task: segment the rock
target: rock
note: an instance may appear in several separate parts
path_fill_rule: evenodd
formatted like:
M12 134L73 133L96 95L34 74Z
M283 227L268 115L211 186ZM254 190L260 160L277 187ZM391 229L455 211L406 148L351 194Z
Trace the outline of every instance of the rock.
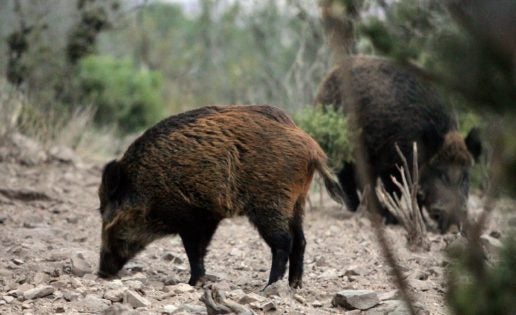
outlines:
M81 312L96 313L100 313L107 309L111 305L110 301L100 298L99 297L92 294L88 294L84 299L79 300L75 302L77 309Z
M326 270L317 277L320 279L326 279L324 280L334 279L338 278L338 277L336 269L332 268L330 268Z
M146 299L136 292L132 290L126 290L124 296L124 303L126 303L130 305L135 308L142 307L147 307L151 305L151 302Z
M14 301L15 299L14 297L7 295L5 296L3 296L3 300L7 303L9 304L10 303Z
M35 288L31 289L28 290L23 293L24 298L28 300L33 299L35 299L47 296L53 293L54 291L54 287L47 285L42 285Z
M263 292L267 297L273 296L277 296L283 298L289 297L291 294L291 290L289 286L286 282L287 281L278 281L266 287Z
M366 275L368 271L366 267L355 265L351 265L353 266L349 266L344 273L345 276L357 276Z
M14 258L11 260L15 265L20 265L24 264L24 261L20 259Z
M180 283L169 287L169 291L171 292L175 292L177 294L181 294L195 291L195 288L185 283Z
M378 296L381 301L392 300L398 299L400 298L400 294L398 290L395 289L387 292L379 293Z
M410 312L404 301L400 300L389 300L383 302L375 308L370 309L365 312L365 315L409 315ZM428 312L424 311L420 305L416 303L413 307L418 315L429 314Z
M168 304L170 305L165 305L163 308L163 313L168 314L172 314L178 310L179 309L175 306L173 305Z
M79 160L78 159L77 155L75 153L71 148L63 146L53 146L49 151L49 155L51 158L60 162L67 163L74 163Z
M129 305L116 303L107 308L103 313L103 315L135 315L139 314L139 312L132 309Z
M265 301L265 298L262 296L255 293L249 293L244 296L238 301L241 304L249 304L255 302L261 302Z
M108 290L105 292L103 296L104 298L113 302L119 302L123 300L125 291L128 290L125 288L117 288L119 289L114 289Z
M187 314L207 314L207 311L205 306L196 305L192 304L184 304L177 308L177 310L173 313L176 314L180 314L183 312L185 312Z
M302 304L306 304L306 300L300 295L298 294L294 294L294 299L298 301L298 302Z
M137 280L128 280L130 281L125 281L125 285L129 288L133 290L139 290L143 289L143 283L141 281Z
M77 289L78 288L82 287L83 285L81 281L79 280L81 279L75 278L71 278L70 281L70 283L72 287Z
M322 302L318 301L320 300L316 300L312 302L311 305L316 308L319 308L323 306Z
M54 313L65 313L65 308L61 306L57 306L59 307L54 308Z
M246 295L244 291L241 289L238 289L230 291L227 294L228 297L232 299L237 301L241 299Z
M138 281L145 281L147 280L147 276L143 273L142 272L138 272L129 276L124 277L123 280L124 281L129 281L133 280Z
M260 305L260 310L262 310L264 312L272 311L277 309L277 307L274 301L268 301Z
M117 289L122 288L124 287L124 283L119 279L116 279L112 280L105 282L105 285L107 289Z
M366 310L380 303L378 296L374 291L368 290L345 290L337 293L333 298L332 303L335 306L341 306L347 309L351 310L355 309Z
M30 301L26 301L22 303L22 309L31 309L32 307L32 305Z
M180 283L180 281L176 276L170 275L172 276L166 276L168 277L164 280L164 284L167 286L172 286Z
M49 277L47 274L40 272L38 272L34 275L32 283L37 284L35 285L39 285L45 283L46 283Z
M63 298L67 301L73 301L78 300L78 299L81 295L79 293L71 291L64 291L63 294Z
M79 277L81 277L85 275L86 274L91 273L93 272L93 268L86 260L83 254L84 253L78 253L74 255L73 255L71 259L71 272L75 275Z
M178 256L175 255L171 253L167 253L162 256L162 259L166 261L171 262L174 264L181 264L183 263L183 259Z

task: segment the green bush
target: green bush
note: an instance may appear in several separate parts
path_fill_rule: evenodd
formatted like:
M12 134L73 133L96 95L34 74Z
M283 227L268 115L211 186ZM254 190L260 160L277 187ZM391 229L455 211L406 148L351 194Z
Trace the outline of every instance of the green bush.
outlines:
M117 124L123 132L138 131L154 123L162 117L163 110L162 91L162 79L160 74L155 71L137 69L134 63L127 59L118 59L108 56L92 55L81 59L78 70L78 79L83 101L90 102L96 110L95 121L100 125L108 125Z
M305 131L316 140L329 157L329 162L332 167L336 169L342 168L344 162L352 160L352 144L349 133L347 119L340 110L335 110L333 107L321 108L306 107L294 115L294 119L299 127Z

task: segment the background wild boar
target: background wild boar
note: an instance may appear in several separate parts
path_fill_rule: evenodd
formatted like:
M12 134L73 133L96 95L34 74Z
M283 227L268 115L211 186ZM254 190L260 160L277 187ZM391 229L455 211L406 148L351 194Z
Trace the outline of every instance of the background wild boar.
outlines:
M419 202L426 207L431 217L436 220L441 231L446 231L453 222L459 224L466 214L469 184L468 175L474 160L478 158L481 152L481 146L477 129L472 129L465 139L458 132L457 123L429 83L422 80L409 69L383 58L358 56L351 57L331 71L320 86L316 98L316 104L328 105L332 104L349 114L352 110L350 104L356 104L355 127L361 132L373 176L382 179L387 190L391 193L398 190L391 181L390 175L400 176L396 165L402 163L394 147L397 142L408 161L412 161L412 142L417 142L420 171L420 191ZM348 208L355 211L359 203L357 176L354 163L348 160L338 174L339 181L347 195ZM385 208L383 213L389 221L393 219Z
M294 124L288 116L280 110L269 106L213 106L186 112L164 120L148 130L130 146L121 160L108 163L103 172L99 193L102 222L102 241L100 258L99 275L106 277L117 274L124 264L153 240L171 234L178 233L182 239L191 267L191 277L188 284L194 285L205 274L204 259L207 247L220 221L225 218L242 214L247 216L272 250L272 264L268 285L278 280L284 275L289 260L289 285L301 288L305 242L302 225L303 209L314 170L322 175L329 193L337 200L341 201L344 195L336 179L326 165L326 156L317 143Z

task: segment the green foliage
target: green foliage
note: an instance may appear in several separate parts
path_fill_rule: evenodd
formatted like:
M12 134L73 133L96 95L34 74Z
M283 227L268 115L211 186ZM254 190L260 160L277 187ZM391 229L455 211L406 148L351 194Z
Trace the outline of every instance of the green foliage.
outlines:
M84 100L91 102L96 110L95 121L100 125L118 124L122 131L128 132L140 130L154 123L163 116L162 87L162 78L158 72L139 69L129 59L117 59L107 56L98 56L92 55L81 60L78 71L78 78L81 91Z
M448 279L449 283L449 289L447 299L450 307L453 313L459 315L497 315L512 314L516 308L516 268L516 240L513 236L506 239L500 253L499 261L491 267L486 266L485 262L481 262L478 258L472 257L471 250L456 248L451 252L453 260Z
M328 106L327 108L322 108L306 107L294 115L294 119L297 125L305 131L316 140L329 157L329 162L332 167L336 169L342 168L344 161L352 161L352 152L353 148L348 127L348 121L341 111Z

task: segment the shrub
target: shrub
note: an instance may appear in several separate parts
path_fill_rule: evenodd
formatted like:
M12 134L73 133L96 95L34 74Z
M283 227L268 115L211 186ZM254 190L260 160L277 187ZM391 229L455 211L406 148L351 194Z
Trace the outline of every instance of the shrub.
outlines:
M162 117L163 108L162 95L162 79L160 74L155 71L137 69L134 63L127 59L118 59L108 56L92 55L81 59L78 70L78 79L83 101L91 102L96 111L95 120L97 124L105 126L115 123L124 132L138 131L154 123Z
M304 130L318 142L321 147L328 155L330 164L333 168L338 169L342 168L344 162L352 160L352 144L348 128L348 121L341 111L329 106L326 108L320 108L306 107L294 115L294 119L300 128Z

